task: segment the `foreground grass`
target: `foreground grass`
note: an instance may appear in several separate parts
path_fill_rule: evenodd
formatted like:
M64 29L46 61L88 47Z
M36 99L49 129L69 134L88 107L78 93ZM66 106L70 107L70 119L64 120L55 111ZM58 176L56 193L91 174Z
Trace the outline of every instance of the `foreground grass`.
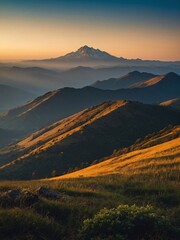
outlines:
M15 188L31 191L35 191L38 187L43 186L56 190L62 195L62 198L55 200L42 198L36 203L30 207L20 206L6 209L0 208L0 239L23 239L32 240L41 239L45 240L50 239L64 239L73 240L77 239L78 233L81 228L83 220L92 217L100 210L105 207L110 208L116 207L121 204L125 204L143 206L149 204L160 210L165 215L169 218L172 224L177 228L180 221L180 191L178 179L171 179L154 177L146 175L137 175L126 177L118 175L111 175L102 177L90 178L66 179L54 181L35 181L13 182L0 182L0 193Z

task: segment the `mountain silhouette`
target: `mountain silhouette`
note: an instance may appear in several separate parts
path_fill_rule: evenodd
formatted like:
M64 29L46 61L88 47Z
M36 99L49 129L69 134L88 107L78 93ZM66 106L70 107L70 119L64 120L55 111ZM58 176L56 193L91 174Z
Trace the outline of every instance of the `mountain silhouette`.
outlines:
M111 78L107 80L99 81L98 81L91 85L92 86L101 89L107 89L114 90L123 88L127 88L131 87L135 84L140 82L144 82L144 81L152 78L156 76L155 75L150 73L135 71L133 71L119 78Z
M89 61L95 61L99 60L106 61L119 61L120 59L116 57L111 55L108 53L104 51L99 50L89 46L85 45L85 46L79 48L77 51L69 53L63 56L55 58L47 59L43 61L66 61L76 61L80 60Z

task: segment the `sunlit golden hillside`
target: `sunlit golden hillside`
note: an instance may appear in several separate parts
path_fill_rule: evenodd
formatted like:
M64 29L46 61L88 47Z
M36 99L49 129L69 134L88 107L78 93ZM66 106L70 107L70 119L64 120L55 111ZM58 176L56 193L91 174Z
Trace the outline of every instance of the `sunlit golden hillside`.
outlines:
M169 133L165 132L164 136L159 136L156 138L150 140L149 144L155 145L144 149L137 150L124 154L115 157L111 157L107 160L89 167L57 178L52 178L55 179L71 178L84 177L93 177L105 175L116 174L124 175L149 174L153 177L154 175L158 175L164 177L164 176L172 178L179 178L178 173L180 166L180 139L177 134L175 139L170 140L172 133L180 133L180 127L176 127L173 131ZM162 141L164 143L159 143Z

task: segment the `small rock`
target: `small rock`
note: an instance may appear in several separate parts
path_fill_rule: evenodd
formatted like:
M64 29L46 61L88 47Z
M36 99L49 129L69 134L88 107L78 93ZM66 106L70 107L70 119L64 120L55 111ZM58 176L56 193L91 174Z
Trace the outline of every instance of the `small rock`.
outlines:
M50 189L44 187L40 187L37 191L37 193L44 197L48 198L52 198L56 199L60 198L60 194L57 192Z
M21 191L17 189L12 189L14 190L10 190L7 192L3 194L6 195L12 199L13 200L15 200L20 197L21 193Z

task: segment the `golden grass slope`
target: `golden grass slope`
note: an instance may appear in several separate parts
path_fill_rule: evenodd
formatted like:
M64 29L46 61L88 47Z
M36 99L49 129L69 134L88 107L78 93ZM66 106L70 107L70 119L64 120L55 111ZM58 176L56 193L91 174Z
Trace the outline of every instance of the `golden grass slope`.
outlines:
M119 156L111 158L103 162L97 164L75 172L68 174L59 177L51 178L53 180L69 178L90 177L95 177L99 176L115 174L126 175L134 175L145 174L153 176L159 176L164 175L171 178L180 179L180 137L145 149L135 151ZM180 132L180 126L176 130Z
M134 84L133 87L141 87L139 88L144 87L146 87L154 85L162 80L165 76L164 75L161 75L154 77L148 80L143 82L142 84L142 82Z
M164 106L171 107L177 109L179 109L180 111L180 98L177 98L173 99L160 103L160 106Z
M69 117L59 121L53 124L48 127L38 131L32 134L28 137L18 143L14 148L19 150L28 151L28 152L8 163L0 167L0 169L6 168L18 160L22 160L31 155L39 154L56 145L56 144L67 145L78 140L72 136L76 133L83 131L83 129L86 125L91 124L99 119L128 104L128 102L124 100L119 101L114 101L104 102L98 105L87 109L80 112Z
M44 142L44 148L45 148L52 144L55 145L55 143L60 141L64 139L67 135L70 135L77 131L81 130L85 125L90 124L98 119L99 119L106 115L127 104L129 102L121 100L123 101L121 101L107 102L91 108L80 112L62 120L50 126L50 127L35 133L31 135L27 138L18 143L18 146L26 148L37 144L41 142Z

